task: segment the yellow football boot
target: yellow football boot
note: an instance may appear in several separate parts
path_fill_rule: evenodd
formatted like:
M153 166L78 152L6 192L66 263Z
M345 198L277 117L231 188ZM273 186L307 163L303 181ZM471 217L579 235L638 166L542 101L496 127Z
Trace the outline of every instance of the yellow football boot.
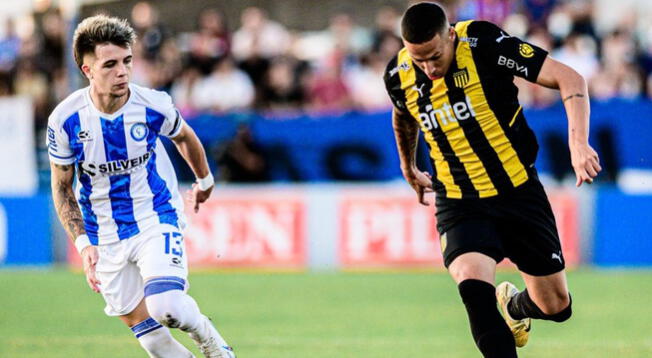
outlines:
M516 347L522 347L526 345L528 341L531 324L531 318L526 318L519 320L512 319L508 312L507 305L513 296L519 293L518 289L514 285L506 281L499 284L496 288L496 292L497 300L502 310L504 318L514 337Z

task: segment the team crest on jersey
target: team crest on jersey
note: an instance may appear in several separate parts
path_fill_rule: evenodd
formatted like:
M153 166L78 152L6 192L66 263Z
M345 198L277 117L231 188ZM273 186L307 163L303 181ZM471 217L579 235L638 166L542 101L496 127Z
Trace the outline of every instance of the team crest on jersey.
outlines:
M149 131L147 126L143 123L137 123L132 126L130 133L131 133L131 137L136 141L141 141L147 137Z
M534 57L534 51L533 47L526 43L521 43L519 46L519 52L522 57L527 58L531 58L533 55Z
M80 130L78 134L78 138L80 141L81 142L88 142L93 140L91 133L89 130Z
M464 68L459 71L453 73L453 78L455 86L459 88L464 88L464 86L468 83L469 79L469 74L467 68Z

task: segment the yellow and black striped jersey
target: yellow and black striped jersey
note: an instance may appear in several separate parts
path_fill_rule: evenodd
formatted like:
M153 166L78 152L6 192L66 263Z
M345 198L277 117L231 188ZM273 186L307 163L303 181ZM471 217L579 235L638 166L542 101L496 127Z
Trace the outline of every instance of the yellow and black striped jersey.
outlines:
M538 149L536 138L526 122L517 98L518 91L513 82L513 76L520 76L534 83L547 55L546 51L509 35L492 23L481 21L464 21L454 25L456 33L454 57L447 73L443 78L432 80L413 63L406 49L402 49L388 64L384 79L389 94L395 106L400 110L409 113L418 123L428 144L434 171L433 186L437 194L449 198L483 198L498 195L522 184L528 180Z

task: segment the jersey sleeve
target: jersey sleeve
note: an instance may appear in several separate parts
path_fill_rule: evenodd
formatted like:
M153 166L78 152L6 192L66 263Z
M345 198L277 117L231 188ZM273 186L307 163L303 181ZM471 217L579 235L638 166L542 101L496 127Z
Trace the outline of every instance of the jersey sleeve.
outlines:
M404 92L401 89L400 77L398 73L400 69L399 65L397 63L398 59L396 55L389 63L386 69L383 77L386 89L389 96L394 106L398 109L402 111L406 109L406 104Z
M73 164L76 159L74 154L70 147L69 139L67 134L61 126L54 114L49 117L46 138L46 144L48 151L49 160L54 163L62 165L66 165Z
M511 36L503 30L492 23L484 21L474 21L469 28L469 36L478 37L478 50L486 61L498 71L506 72L512 75L524 78L531 82L536 82L539 73L548 54L547 51L516 37Z
M171 138L176 137L180 133L182 128L184 124L184 120L178 110L173 104L170 96L166 94L165 97L164 117L165 117L160 129L159 134L166 137Z

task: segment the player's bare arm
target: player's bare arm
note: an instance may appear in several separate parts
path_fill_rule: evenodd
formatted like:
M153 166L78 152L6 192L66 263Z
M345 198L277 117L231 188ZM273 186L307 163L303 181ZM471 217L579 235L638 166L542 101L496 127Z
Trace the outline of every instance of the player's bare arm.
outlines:
M430 203L424 199L424 193L433 191L431 177L427 172L420 171L416 166L415 158L418 141L419 129L418 124L408 115L394 107L392 114L392 122L396 141L403 175L411 187L416 191L419 203L426 206Z
M590 107L587 85L584 78L571 68L547 56L536 82L548 88L559 89L568 117L569 145L572 163L576 176L576 186L580 186L584 182L591 183L601 170L597 153L588 143Z
M75 170L73 165L63 165L51 163L51 183L53 200L57 214L64 228L69 236L74 240L79 237L86 234L81 213L77 204L72 188ZM95 272L95 267L98 260L98 255L95 246L88 246L80 252L82 258L83 266L87 282L92 290L99 293L99 281L96 277Z
M171 139L175 144L179 152L188 164L197 178L205 178L210 177L212 182L212 178L206 157L205 151L194 130L189 126L184 124L179 134ZM199 182L192 185L192 192L188 193L195 212L198 212L200 204L204 202L209 198L213 188L212 184L202 188Z

